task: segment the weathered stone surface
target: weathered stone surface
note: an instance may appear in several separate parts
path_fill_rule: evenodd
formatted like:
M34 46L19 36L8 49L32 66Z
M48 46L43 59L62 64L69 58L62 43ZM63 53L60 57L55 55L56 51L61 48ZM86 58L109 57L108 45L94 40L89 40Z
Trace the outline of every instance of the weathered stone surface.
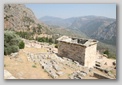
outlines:
M53 68L57 71L60 71L61 69L57 64L53 64Z
M11 73L6 70L4 70L4 79L16 79Z
M79 42L75 41L77 42L73 42L71 41L75 39L71 38L65 37L62 37L57 40L59 40L58 47L58 52L59 56L66 57L73 60L74 61L76 61L80 63L80 64L84 66L91 67L95 66L96 53L97 41L93 40L88 40L84 41L83 39L77 39L75 40L80 40Z
M81 75L83 77L87 75L87 73L83 71L82 71L77 74Z
M59 76L61 76L65 74L61 71L55 73Z
M58 78L58 75L54 72L52 71L48 73L55 79Z
M105 75L100 74L98 73L94 73L94 76L100 79L111 79L111 78Z
M9 54L11 55L11 58L16 58L18 56L18 52L14 53Z
M88 74L86 72L82 71L75 71L77 72L73 72L69 77L71 79L83 79L83 77L84 77Z

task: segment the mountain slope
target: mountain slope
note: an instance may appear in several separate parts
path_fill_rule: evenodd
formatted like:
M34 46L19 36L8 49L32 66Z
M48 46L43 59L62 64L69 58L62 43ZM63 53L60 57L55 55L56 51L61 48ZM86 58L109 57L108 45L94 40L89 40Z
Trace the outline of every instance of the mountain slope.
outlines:
M110 18L98 16L88 16L78 17L74 17L66 19L63 19L55 17L46 17L46 16L42 18L39 20L41 20L45 23L49 25L59 26L60 28L60 26L65 28L68 29L69 29L76 32L77 33L81 34L85 34L87 36L91 38L94 38L102 41L102 42L115 45L115 40L116 36L113 35L116 35L116 23L113 23L117 20ZM112 26L112 22L113 24Z
M22 31L29 31L27 32L31 31L35 31L36 32L40 30L41 29L41 32L45 32L49 31L48 27L42 23L37 19L32 11L24 5L22 4L5 4L4 7L4 29L7 30ZM40 29L39 28L40 25Z
M65 27L69 27L75 19L74 18L64 19L56 17L48 16L46 16L39 19L39 20L43 22L48 25L55 26Z
M116 33L117 35L116 21L107 26L103 28L100 28L93 34L90 36L101 41L107 43L111 44L116 45L116 36L117 38Z

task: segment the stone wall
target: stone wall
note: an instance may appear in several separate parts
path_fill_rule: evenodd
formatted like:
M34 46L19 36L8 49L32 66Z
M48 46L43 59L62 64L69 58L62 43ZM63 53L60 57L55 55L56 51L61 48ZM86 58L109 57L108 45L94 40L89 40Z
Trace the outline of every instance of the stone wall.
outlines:
M84 63L85 52L85 48L87 47L83 46L82 46L78 44L76 44L64 42L63 43L62 41L58 43L58 52L59 56L64 57L66 57L78 62L82 65L84 65L85 61Z
M93 68L91 67L95 66L96 54L96 52L97 44L94 44L90 46L86 46L88 47L84 46L80 45L81 44L66 42L60 41L58 44L58 52L59 56L64 57L66 57L78 62L82 65L91 68L89 67Z
M85 51L85 66L90 67L91 67L95 66L96 54L96 52L97 44L93 44L95 45L92 45L86 48Z

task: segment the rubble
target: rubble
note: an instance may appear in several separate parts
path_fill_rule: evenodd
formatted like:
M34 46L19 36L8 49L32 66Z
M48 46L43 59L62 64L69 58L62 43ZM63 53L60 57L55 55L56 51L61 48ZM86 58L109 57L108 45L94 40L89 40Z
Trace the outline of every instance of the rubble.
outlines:
M86 75L93 76L93 68L84 67L83 65L82 65L77 61L70 59L71 58L61 57L58 56L54 53L52 53L53 47L49 47L49 45L47 45L43 44L43 47L46 48L47 48L47 52L45 53L37 53L35 54L31 53L27 53L26 51L28 61L37 63L41 63L40 64L45 71L53 78L55 79L56 78L65 74L66 73L61 70L66 69L66 67L62 67L64 66L62 65L67 66L73 69L75 71L71 74L70 74L69 78L72 79L83 79ZM103 72L110 75L109 70L107 69L102 68L102 65L107 65L107 62L97 61L95 63L96 66L94 67L96 68L102 72ZM113 65L115 65L115 62L113 62ZM99 58L102 59L104 58Z
M86 72L82 71L75 71L77 72L73 72L69 77L71 79L83 79L83 77L84 77L88 74Z

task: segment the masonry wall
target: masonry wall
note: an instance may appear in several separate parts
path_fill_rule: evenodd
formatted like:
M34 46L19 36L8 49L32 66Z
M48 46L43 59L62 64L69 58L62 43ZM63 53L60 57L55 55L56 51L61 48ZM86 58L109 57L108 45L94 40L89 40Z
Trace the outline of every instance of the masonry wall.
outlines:
M66 57L79 62L81 65L84 65L85 61L84 63L85 59L84 61L85 53L85 47L75 44L73 44L65 42L59 42L58 45L58 52L59 56L64 57Z
M96 52L97 48L97 44L93 44L95 45L91 45L91 46L86 48L85 51L85 66L90 67L91 67L95 66L96 54L97 50Z

